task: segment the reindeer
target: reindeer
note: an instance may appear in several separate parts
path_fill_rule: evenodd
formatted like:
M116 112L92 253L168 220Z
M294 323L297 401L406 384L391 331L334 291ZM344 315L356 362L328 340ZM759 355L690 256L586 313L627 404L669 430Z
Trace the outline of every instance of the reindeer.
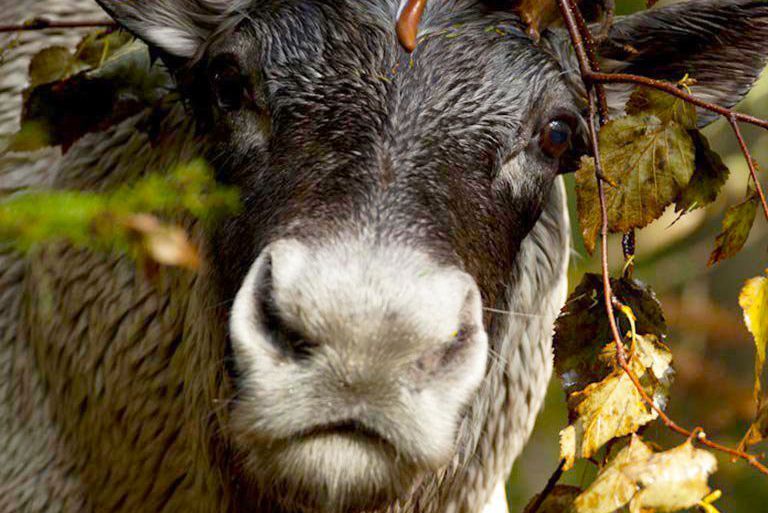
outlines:
M431 1L423 17L416 51L408 55L396 41L397 0L98 0L102 8L161 57L184 99L159 116L150 108L104 132L87 135L65 153L49 154L35 185L64 189L108 190L133 179L201 156L209 160L220 182L239 188L243 210L212 226L187 223L208 263L199 274L171 270L150 282L126 259L51 243L24 258L5 247L0 254L0 512L305 512L505 512L504 480L533 428L552 370L552 325L565 298L570 241L562 175L583 153L583 93L566 33L554 28L532 42L517 15L492 2L451 0ZM688 72L698 80L693 92L727 107L742 99L766 63L768 4L750 0L698 0L617 19L600 49L604 67L675 81ZM613 108L621 108L629 90L618 86L607 91ZM4 155L15 162L16 177L25 164L15 155Z

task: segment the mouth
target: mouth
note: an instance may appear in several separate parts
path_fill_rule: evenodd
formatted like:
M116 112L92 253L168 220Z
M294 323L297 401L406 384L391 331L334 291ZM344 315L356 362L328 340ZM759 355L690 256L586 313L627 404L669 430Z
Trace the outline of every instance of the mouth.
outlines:
M333 436L352 437L367 441L381 445L386 445L394 448L393 444L380 433L357 419L348 419L314 426L302 430L295 434L295 438L302 439L306 439L318 437Z

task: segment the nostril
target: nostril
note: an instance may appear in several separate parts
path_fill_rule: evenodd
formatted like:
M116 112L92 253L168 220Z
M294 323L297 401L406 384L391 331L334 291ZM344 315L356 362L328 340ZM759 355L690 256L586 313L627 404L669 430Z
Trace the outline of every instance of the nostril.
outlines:
M270 255L265 262L261 273L258 279L258 285L256 289L256 299L259 315L265 332L269 341L285 355L298 359L307 358L318 345L303 335L299 329L293 327L287 322L276 301L272 259Z
M416 365L419 371L429 373L434 373L457 366L462 366L484 336L484 331L482 323L481 307L479 303L479 292L473 287L467 294L465 301L459 315L459 327L449 340L441 340L436 348L428 351L417 360Z

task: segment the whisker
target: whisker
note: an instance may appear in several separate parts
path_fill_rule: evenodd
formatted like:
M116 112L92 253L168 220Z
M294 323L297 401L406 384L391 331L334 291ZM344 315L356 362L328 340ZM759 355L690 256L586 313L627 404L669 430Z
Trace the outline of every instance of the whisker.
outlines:
M540 314L536 314L510 311L486 307L483 307L483 310L493 313L512 316L517 316L529 318L543 318L544 316Z

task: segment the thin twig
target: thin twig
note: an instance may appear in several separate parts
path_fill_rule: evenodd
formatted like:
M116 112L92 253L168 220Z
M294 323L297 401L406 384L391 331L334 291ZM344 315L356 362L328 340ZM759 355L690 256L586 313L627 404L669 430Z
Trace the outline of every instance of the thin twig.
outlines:
M0 33L10 33L28 31L33 31L57 29L101 28L108 28L117 27L116 23L110 20L96 20L74 21L55 21L44 18L35 18L21 24L0 25Z
M559 463L558 467L550 477L543 491L538 496L535 503L532 506L529 513L537 513L546 499L552 492L562 476L564 471L565 459L562 459Z
M728 120L738 141L745 158L747 162L750 173L757 192L760 199L764 214L768 220L768 203L766 203L766 197L763 190L757 175L757 170L749 149L745 141L740 129L738 120L734 116L729 116Z
M669 94L685 100L689 103L718 114L726 118L734 118L739 121L754 125L762 128L768 130L768 121L749 115L737 112L710 102L705 101L679 88L674 84L667 82L637 75L621 73L609 73L595 72L588 69L584 79L588 82L597 82L605 84L613 83L641 85L663 91Z
M710 448L745 460L763 474L768 475L768 469L754 455L724 446L708 439L700 427L690 431L678 425L655 404L629 366L625 348L614 316L614 306L619 304L613 294L610 282L610 274L608 266L608 219L598 135L598 102L596 85L602 83L634 83L658 89L683 99L693 104L724 116L729 120L738 138L750 166L750 170L759 190L755 167L738 126L739 120L768 129L768 122L709 103L690 95L669 83L629 74L606 74L594 71L590 63L590 49L585 46L586 37L581 30L588 31L585 23L580 27L575 13L579 9L569 0L558 0L561 14L570 35L576 54L584 83L587 88L589 104L589 124L590 138L595 161L595 178L597 182L601 216L601 265L606 312L617 351L617 363L629 377L645 402L657 413L664 424L670 429L688 438L695 439L700 443ZM768 219L768 207L764 208Z

